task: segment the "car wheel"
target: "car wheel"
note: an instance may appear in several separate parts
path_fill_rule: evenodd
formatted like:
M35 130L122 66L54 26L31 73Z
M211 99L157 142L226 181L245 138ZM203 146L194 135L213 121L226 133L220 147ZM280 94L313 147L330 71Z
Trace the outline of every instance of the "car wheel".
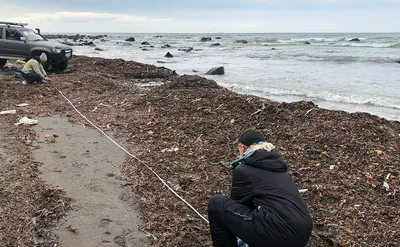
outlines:
M5 59L0 59L0 68L4 67L7 63L7 60Z
M66 70L68 65L68 61L63 61L63 62L55 64L52 65L52 67L60 71L62 71Z

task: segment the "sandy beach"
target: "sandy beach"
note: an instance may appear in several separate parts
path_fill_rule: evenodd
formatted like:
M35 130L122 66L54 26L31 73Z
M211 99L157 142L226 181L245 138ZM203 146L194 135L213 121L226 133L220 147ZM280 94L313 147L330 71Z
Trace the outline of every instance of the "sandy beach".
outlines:
M213 81L199 76L179 75L168 69L120 59L92 58L77 55L71 61L68 73L50 75L54 82L35 85L21 85L21 79L9 76L4 73L0 75L0 111L16 109L16 114L0 115L0 246L55 246L60 240L56 237L57 229L71 225L68 220L60 227L59 223L72 216L80 197L69 192L70 188L45 181L40 172L45 161L39 158L46 155L36 150L46 150L46 145L67 145L67 140L54 136L51 143L42 136L48 132L36 127L14 125L22 116L39 120L39 127L44 117L65 118L90 139L98 138L96 131L70 107L55 89L52 83L64 93L80 111L103 130L114 137L137 157L147 163L173 188L203 215L207 216L207 204L210 197L216 194L230 194L231 171L225 166L236 158L236 140L245 129L254 128L262 131L269 142L274 143L289 164L289 171L307 203L314 220L314 230L308 246L398 246L400 242L400 122L387 120L367 113L351 113L321 109L311 102L279 103L255 96L239 94L219 86ZM127 185L132 196L127 198L122 206L131 205L138 217L138 228L135 233L147 235L147 242L153 246L212 246L207 224L176 197L142 164L121 154L120 160L108 159L118 170L104 172L116 174L115 181ZM62 160L53 170L65 170L75 162L87 164L88 157L80 155L88 149L81 140L82 149L75 159L70 161ZM131 242L122 240L113 234L109 241L106 237L97 239L111 242L109 246L137 246ZM97 153L114 154L111 143L105 146L97 145ZM82 238L89 226L72 224ZM127 193L125 186L116 186L109 194ZM63 128L54 128L50 135L65 136ZM102 193L101 190L91 189L87 193ZM72 135L68 140L72 146L76 137ZM66 231L70 238L74 238L74 231ZM22 103L30 104L24 107L16 107ZM114 208L115 217L121 216ZM90 159L101 163L103 159ZM50 122L44 128L52 128Z

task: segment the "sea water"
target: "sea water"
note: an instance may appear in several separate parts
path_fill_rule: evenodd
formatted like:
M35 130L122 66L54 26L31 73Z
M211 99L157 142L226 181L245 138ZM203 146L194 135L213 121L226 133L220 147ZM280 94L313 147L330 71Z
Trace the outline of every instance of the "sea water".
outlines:
M82 46L73 46L74 54L111 58L119 58L167 67L181 74L204 75L211 67L225 66L225 76L206 76L223 86L241 93L252 94L274 100L289 102L303 100L312 101L321 107L329 109L344 110L350 112L368 112L392 120L400 120L400 50L400 33L358 34L321 34L315 33L307 34L222 34L109 34L105 41L95 40L96 45L105 51L95 51L94 47ZM135 37L136 42L124 42L127 37ZM193 47L192 52L178 51L179 49ZM211 37L212 41L200 42L202 37ZM149 42L154 48L140 45L145 41ZM168 52L174 55L173 59L163 57ZM237 40L247 40L248 44L236 43ZM167 43L172 48L160 48ZM356 37L361 41L349 41ZM220 46L210 46L215 43L220 43Z

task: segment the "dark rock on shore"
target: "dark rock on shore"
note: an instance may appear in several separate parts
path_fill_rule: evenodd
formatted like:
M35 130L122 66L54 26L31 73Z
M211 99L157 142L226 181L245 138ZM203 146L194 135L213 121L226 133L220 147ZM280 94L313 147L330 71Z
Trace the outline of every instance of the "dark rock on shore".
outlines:
M173 56L170 52L166 52L168 53L163 57L172 58L173 58Z
M349 40L351 42L360 42L360 39L358 38L354 38Z
M96 47L95 50L98 51L105 51L103 49L99 48Z
M248 44L248 41L246 40L238 40L234 43L237 43Z
M150 46L151 44L149 42L145 41L146 42L142 42L141 45L146 45Z
M304 42L303 44L309 45L312 44L308 41Z
M96 46L93 41L85 41L82 43L76 44L76 46L91 46L95 47Z
M59 43L69 46L73 46L75 45L71 42L67 41L63 41Z
M165 64L167 62L163 61L157 61L157 63L161 64Z
M220 43L215 43L211 45L211 47L220 46Z
M213 39L210 37L203 37L203 39L202 37L200 41L203 42L211 41Z
M130 37L126 39L125 40L125 41L130 42L134 42L135 40L135 38L134 37Z
M170 48L172 46L168 44L166 44L161 47L162 48Z
M208 75L223 75L225 74L224 67L216 67L211 69L205 74Z
M190 52L194 49L191 47L187 48L181 48L177 50L180 51Z
M109 37L106 35L94 35L96 36L90 35L82 35L78 34L74 35L55 35L50 34L46 35L42 35L44 38L49 39L70 39L76 41L80 39L93 39L91 40L100 39L105 37Z

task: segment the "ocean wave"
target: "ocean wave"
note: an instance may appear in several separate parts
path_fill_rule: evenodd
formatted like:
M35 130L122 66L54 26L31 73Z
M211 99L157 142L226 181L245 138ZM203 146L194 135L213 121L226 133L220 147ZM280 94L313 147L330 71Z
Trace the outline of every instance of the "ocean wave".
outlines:
M390 45L389 48L400 48L400 43L398 43L396 44Z
M330 51L329 54L323 55L315 55L308 53L303 52L299 53L279 53L274 55L268 54L251 54L247 55L248 58L255 59L264 60L268 59L293 60L301 61L318 62L323 62L346 63L362 62L367 63L377 63L381 64L388 63L397 63L398 59L390 57L366 57L352 56L334 55L330 55L335 51Z
M351 104L361 105L382 107L396 109L400 109L400 100L396 99L392 99L376 97L371 97L368 95L340 95L325 91L316 92L305 90L304 91L279 89L280 88L264 87L261 88L256 86L246 85L233 84L223 85L229 87L238 91L250 92L256 94L263 94L277 96L295 96L302 99L306 100L317 101L326 101L338 103Z

